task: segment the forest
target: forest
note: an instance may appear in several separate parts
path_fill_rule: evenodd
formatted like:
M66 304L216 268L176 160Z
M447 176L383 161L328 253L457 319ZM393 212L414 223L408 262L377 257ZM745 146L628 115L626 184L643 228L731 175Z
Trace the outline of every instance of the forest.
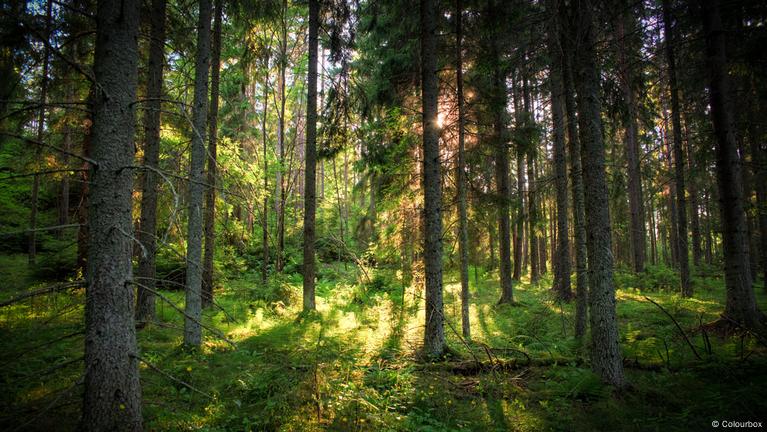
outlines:
M767 94L767 2L755 0L3 0L0 7L0 430L15 431L697 431L724 428L762 429L767 421Z

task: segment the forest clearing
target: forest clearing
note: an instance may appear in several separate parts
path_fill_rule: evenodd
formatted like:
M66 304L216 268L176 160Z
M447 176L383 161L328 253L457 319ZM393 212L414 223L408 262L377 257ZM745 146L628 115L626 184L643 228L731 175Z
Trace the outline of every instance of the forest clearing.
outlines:
M9 431L693 431L729 428L763 429L767 404L767 108L767 4L758 0L146 0L8 0L0 4L0 427Z

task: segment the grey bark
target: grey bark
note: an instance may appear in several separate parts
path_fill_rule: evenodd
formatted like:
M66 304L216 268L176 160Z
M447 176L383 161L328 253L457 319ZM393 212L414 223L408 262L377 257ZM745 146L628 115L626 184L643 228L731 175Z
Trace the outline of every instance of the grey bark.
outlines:
M462 0L457 0L456 5L456 57L455 61L456 73L456 93L458 104L458 151L456 180L457 184L457 195L459 224L458 229L460 260L461 296L461 312L462 334L465 339L471 339L469 308L470 297L469 286L469 250L467 210L467 184L465 160L465 113L463 87L462 30Z
M710 74L709 98L716 145L716 165L724 249L726 295L725 316L749 328L760 328L763 317L757 306L751 279L744 267L748 265L748 253L746 237L746 221L743 206L741 169L735 137L733 114L728 97L730 88L725 47L725 34L722 27L719 0L704 0L703 5L703 21L707 53L707 61Z
M439 147L439 129L437 123L438 105L437 48L437 30L438 4L436 0L421 0L421 70L422 94L423 156L424 222L425 227L424 237L425 299L426 306L424 340L424 355L431 357L441 356L446 349L444 330L442 275L442 250L441 187Z
M141 394L133 313L134 302L131 255L132 233L131 198L134 172L129 168L133 163L138 52L139 3L113 0L103 0L98 3L96 19L97 25L94 64L94 75L99 88L94 97L91 158L98 164L92 167L89 214L89 245L85 315L85 384L81 426L84 431L142 431Z
M211 0L199 0L199 20L197 26L197 46L195 66L194 103L192 113L192 133L190 167L187 252L186 259L186 293L184 331L184 344L188 346L200 346L202 339L201 327L199 323L201 316L202 250L203 219L202 210L204 187L205 140L208 105L208 81L210 66Z
M589 299L592 343L591 350L592 369L604 381L616 387L624 387L625 381L617 328L615 290L613 278L613 262L608 190L605 169L605 145L602 137L601 108L599 93L599 73L596 62L594 27L590 8L581 6L575 9L578 40L576 64L577 76L576 80L581 146L581 159L584 172L589 174L583 176L586 217L589 228L587 242L590 285Z
M680 277L681 293L683 297L691 297L693 293L692 285L690 280L689 265L687 222L686 214L687 210L685 195L685 157L682 145L681 119L678 89L676 78L675 58L673 45L674 41L673 30L671 21L670 0L663 0L662 6L663 10L664 29L666 38L666 54L668 67L673 133L674 168L676 188L677 232L677 243Z
M275 186L276 190L275 199L275 210L277 217L277 241L275 254L276 256L276 268L277 272L282 272L284 264L283 252L284 248L285 188L283 172L285 168L285 122L286 96L286 72L288 63L287 30L287 21L288 5L287 0L283 0L282 7L279 70L278 81L279 103L277 138L277 154L278 164L276 172L276 179Z
M303 305L304 311L315 310L315 243L316 189L316 166L317 162L316 139L317 109L317 70L318 48L319 10L319 0L309 0L309 35L308 42L309 58L307 82L307 114L306 135L304 212L303 265Z
M153 291L156 285L156 240L158 189L158 174L153 170L159 168L161 106L164 58L166 0L152 0L150 21L151 26L147 83L147 103L144 118L144 164L147 168L143 172L140 224L138 239L143 248L138 261L138 276L140 284L137 289L136 322L152 322L155 317L155 295Z
M202 306L206 307L213 304L214 294L213 290L214 284L213 274L214 270L213 265L215 249L215 234L217 159L217 141L218 123L221 49L221 30L223 10L222 4L223 0L214 0L213 38L211 46L211 54L210 107L208 119L209 131L209 138L207 160L207 183L205 193L204 234L204 248L202 286ZM252 220L253 211L249 211L249 220Z

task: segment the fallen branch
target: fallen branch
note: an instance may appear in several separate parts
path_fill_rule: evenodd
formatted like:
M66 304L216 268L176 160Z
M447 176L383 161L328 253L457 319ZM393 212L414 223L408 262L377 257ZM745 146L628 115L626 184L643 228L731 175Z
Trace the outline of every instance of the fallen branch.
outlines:
M187 383L169 374L150 362L135 353L130 355L145 364L151 369L159 373L172 381L185 387L192 391L193 391L210 399L215 399L210 394L206 393Z
M697 351L680 325L674 317L659 304L648 297L644 295L644 298L656 306L666 315L670 318L683 337L686 342L689 346L697 359L702 360L702 358Z
M28 298L63 291L72 288L83 288L85 285L85 281L80 280L75 282L61 283L52 285L32 291L19 295L7 301L0 302L0 307L8 306Z

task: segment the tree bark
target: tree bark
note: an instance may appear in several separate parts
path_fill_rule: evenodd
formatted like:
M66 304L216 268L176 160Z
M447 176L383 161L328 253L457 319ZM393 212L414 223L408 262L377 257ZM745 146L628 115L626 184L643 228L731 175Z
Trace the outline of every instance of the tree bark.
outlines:
M199 19L197 27L197 47L195 67L194 102L192 116L192 132L189 189L188 231L186 263L186 292L184 332L184 344L188 346L200 346L202 338L200 322L201 314L202 246L203 223L202 207L204 187L205 140L208 105L208 79L210 67L211 0L199 0Z
M690 297L694 294L690 279L689 264L687 222L686 214L687 210L685 195L685 157L683 149L678 88L676 78L675 58L673 45L674 41L673 30L671 21L670 0L663 0L662 4L664 25L666 53L668 68L673 135L674 172L676 187L677 233L677 243L680 277L681 293L683 297Z
M528 197L527 201L528 209L528 230L530 273L530 279L531 283L536 284L540 279L538 248L538 213L535 168L534 163L537 152L537 143L527 143L529 146L527 153L527 169ZM530 97L528 81L528 77L523 76L523 104L526 126L530 126L534 122L530 102Z
M458 151L456 180L457 184L457 195L459 224L458 229L460 261L461 295L461 312L462 334L465 339L471 339L469 308L470 297L469 286L469 250L467 204L467 184L465 160L465 121L464 117L465 113L463 87L462 32L462 0L457 0L456 5L456 56L455 60L456 74L456 94L458 105Z
M436 0L421 0L421 60L423 147L424 220L425 227L424 244L425 289L426 303L424 340L424 355L431 357L441 356L446 348L443 324L442 255L441 186L439 144L439 129L437 124L438 106L437 43L437 20L439 8Z
M284 249L285 187L283 177L283 173L285 161L285 120L286 96L286 73L288 60L287 43L287 21L288 5L287 0L283 0L282 7L282 22L280 46L280 55L278 84L279 100L280 102L278 116L277 141L277 154L278 164L276 172L276 179L275 186L276 190L275 199L275 210L277 217L277 226L276 267L277 272L282 272L284 265Z
M261 126L262 130L262 147L263 169L264 169L263 176L264 191L269 191L269 184L268 180L269 176L267 151L268 135L266 127L268 111L269 82L268 63L267 59L266 64L267 71L264 75L263 113ZM269 245L269 231L268 227L269 215L268 195L265 193L263 200L262 231L262 240L263 256L261 272L262 282L265 287L268 280L268 266L270 258Z
M732 110L728 99L730 90L725 47L725 34L722 27L718 0L704 0L703 5L703 21L707 52L707 61L710 74L709 100L711 108L711 115L716 141L716 164L724 250L726 295L725 316L747 327L757 329L762 327L763 316L757 306L751 278L744 266L748 265L748 247L746 239L746 221L743 206L741 168L737 148Z
M316 135L317 113L317 70L318 48L319 10L319 0L309 0L309 58L307 82L307 113L305 163L305 187L303 257L303 305L304 311L315 310L315 235L316 191Z
M613 259L611 251L611 228L609 210L609 200L605 169L605 147L602 136L599 72L596 65L595 41L592 12L588 7L577 7L575 11L577 27L577 85L582 167L589 174L583 177L586 217L589 228L587 240L590 287L589 299L592 343L591 351L592 369L606 382L616 387L624 386L625 382L619 342L615 305L615 290L613 278Z
M214 272L215 234L217 159L217 141L218 123L221 49L221 30L223 10L222 0L215 0L214 22L211 49L210 109L208 118L209 132L209 138L207 159L207 183L205 193L204 236L204 248L202 290L202 306L207 307L213 304L214 294L213 289L214 285ZM247 219L252 222L252 205Z
M143 248L138 261L138 280L140 284L137 289L136 321L144 323L155 320L155 296L153 292L156 286L156 235L157 225L158 175L154 170L159 169L161 109L164 57L165 31L166 0L153 0L150 19L151 33L148 67L147 88L146 92L148 100L144 117L144 164L141 205L140 228L138 239Z
M499 268L501 287L501 295L499 303L514 303L511 254L510 205L510 187L508 145L505 132L506 128L505 116L507 99L506 92L505 77L501 69L500 54L496 43L492 41L491 53L493 65L493 82L492 87L493 91L491 104L493 115L493 141L495 152L495 176L497 191L498 207L498 216ZM497 7L497 3L493 2L493 8ZM490 13L494 13L491 8Z
M139 3L103 0L98 3L96 19L97 25L94 64L94 73L98 88L94 99L92 139L92 159L98 164L92 166L89 214L89 247L85 315L85 384L81 429L88 431L142 431L141 394L133 313L134 302L131 259L132 231L131 199L133 183L132 169L134 152L135 110L138 58Z

